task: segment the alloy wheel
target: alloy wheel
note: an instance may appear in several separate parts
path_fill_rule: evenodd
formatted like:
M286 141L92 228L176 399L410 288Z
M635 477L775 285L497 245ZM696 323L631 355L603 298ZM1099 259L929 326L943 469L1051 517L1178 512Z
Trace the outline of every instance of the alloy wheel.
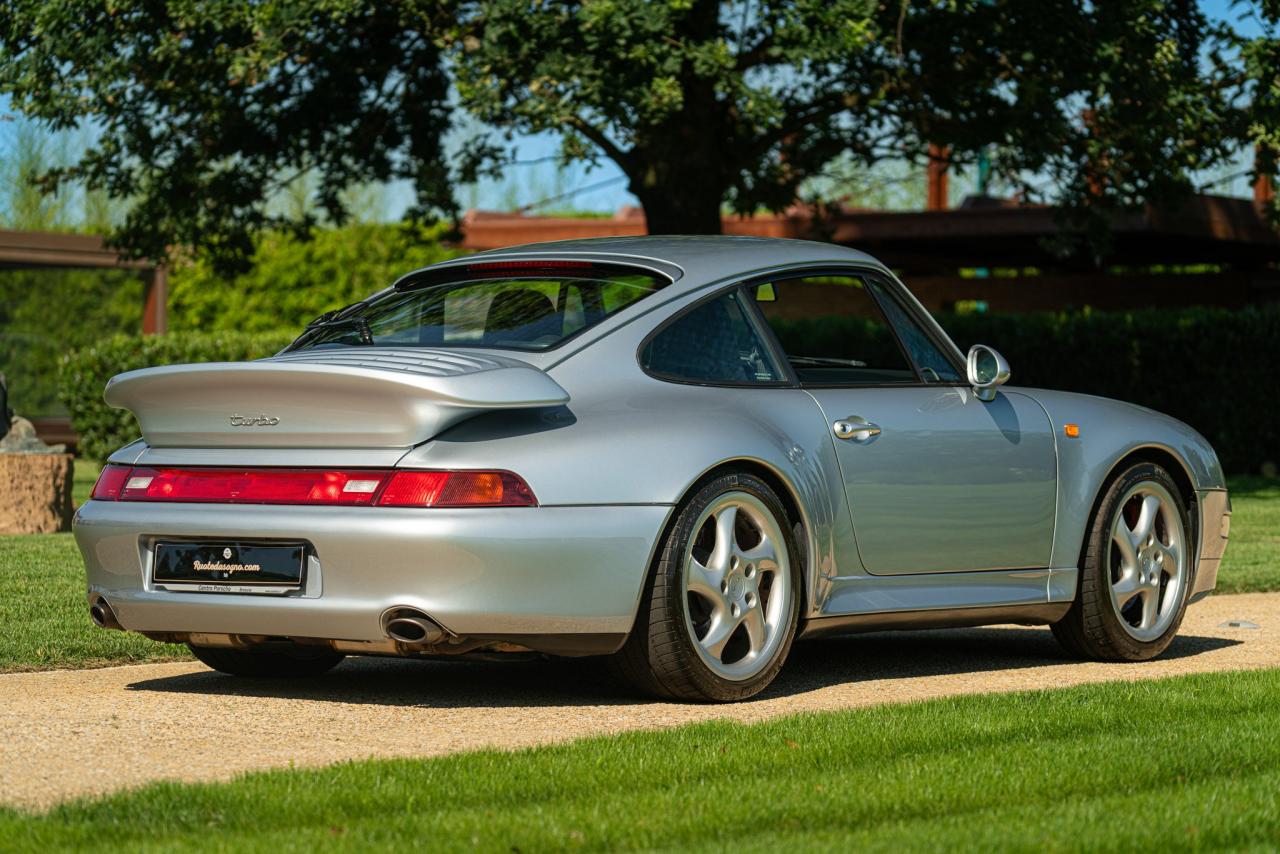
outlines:
M1108 565L1111 601L1123 629L1136 640L1147 642L1157 639L1167 630L1178 614L1187 581L1188 549L1185 528L1178 506L1167 490L1156 482L1144 481L1130 488L1119 503L1112 522Z
M740 681L752 678L769 664L787 632L793 592L788 554L780 524L762 502L749 493L734 491L719 496L699 517L684 558L685 623L698 656L716 674L727 680Z

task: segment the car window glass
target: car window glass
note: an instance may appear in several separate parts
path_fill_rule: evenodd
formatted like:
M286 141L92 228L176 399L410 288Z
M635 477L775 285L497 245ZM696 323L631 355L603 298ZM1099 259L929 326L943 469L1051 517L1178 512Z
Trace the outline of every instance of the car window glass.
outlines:
M646 371L662 378L693 382L735 384L776 383L784 379L767 346L741 303L737 290L703 303L675 319L653 337L642 352L641 361Z
M894 325L902 341L926 382L941 383L960 382L962 378L952 363L911 315L894 293L882 282L870 278L868 285L879 297L890 322Z
M668 282L650 274L575 262L562 273L547 273L544 268L557 262L521 269L518 262L501 265L501 274L490 274L487 264L445 274L451 279L385 292L333 315L316 319L290 348L294 350L356 346L397 347L487 347L542 351L593 325L664 287Z
M918 382L917 376L896 340L876 301L860 277L836 275L801 277L772 282L752 289L758 307L779 339L787 358L800 381L807 384L868 385Z

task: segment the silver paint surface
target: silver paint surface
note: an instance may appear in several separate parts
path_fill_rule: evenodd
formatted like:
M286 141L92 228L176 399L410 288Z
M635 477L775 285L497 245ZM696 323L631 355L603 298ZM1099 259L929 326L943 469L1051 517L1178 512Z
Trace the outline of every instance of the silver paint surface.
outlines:
M1053 539L1056 496L1056 461L1053 430L1043 409L1026 395L1004 389L990 402L979 401L969 389L952 387L810 389L831 422L853 415L872 420L883 430L878 436L836 441L836 448L862 563L868 572L881 575L1043 567L1049 565Z

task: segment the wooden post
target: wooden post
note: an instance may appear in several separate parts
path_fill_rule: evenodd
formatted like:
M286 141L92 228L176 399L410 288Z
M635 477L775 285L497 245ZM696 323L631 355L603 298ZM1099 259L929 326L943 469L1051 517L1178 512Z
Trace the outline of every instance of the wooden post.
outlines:
M1274 165L1259 145L1255 150L1255 170L1257 174L1253 186L1253 200L1255 209L1260 216L1266 216L1275 199L1275 189L1272 177Z
M167 330L167 267L157 266L151 270L147 276L142 330L144 334L164 334Z
M949 149L931 143L928 148L926 210L945 210L948 206L948 169Z

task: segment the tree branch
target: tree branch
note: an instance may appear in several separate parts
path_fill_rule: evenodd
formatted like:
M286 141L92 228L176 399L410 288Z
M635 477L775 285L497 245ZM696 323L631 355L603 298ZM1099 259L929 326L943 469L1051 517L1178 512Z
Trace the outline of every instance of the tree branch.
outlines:
M631 154L623 150L615 143L600 129L595 127L579 116L569 116L566 123L599 148L622 168L624 172L628 172L631 164Z

